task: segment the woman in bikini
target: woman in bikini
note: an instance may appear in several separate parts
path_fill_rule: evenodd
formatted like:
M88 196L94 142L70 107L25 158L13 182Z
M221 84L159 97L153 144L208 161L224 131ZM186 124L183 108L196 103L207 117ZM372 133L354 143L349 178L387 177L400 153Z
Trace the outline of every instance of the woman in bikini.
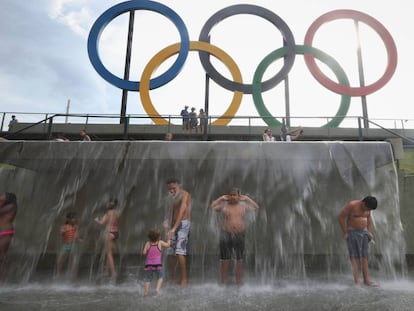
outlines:
M117 201L115 200L110 202L107 207L106 212L102 218L100 219L96 216L95 221L102 225L106 225L105 236L105 245L106 263L104 266L104 276L109 276L114 279L116 278L116 273L113 256L113 242L118 239L119 235L118 226L119 228L119 223L120 213L115 209L117 205Z
M0 280L3 280L5 275L7 271L7 266L8 262L7 253L15 231L13 226L13 222L17 212L17 200L15 194L6 192L0 196Z

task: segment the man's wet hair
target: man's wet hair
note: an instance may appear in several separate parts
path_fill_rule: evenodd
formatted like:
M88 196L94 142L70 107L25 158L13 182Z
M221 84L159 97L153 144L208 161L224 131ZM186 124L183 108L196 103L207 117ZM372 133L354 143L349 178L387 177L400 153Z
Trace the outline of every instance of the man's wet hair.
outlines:
M372 210L376 209L377 207L377 199L375 197L371 196L367 196L361 201L363 201L366 207Z
M107 204L106 207L108 209L115 209L118 204L118 199L116 198L111 198Z
M229 193L236 192L239 196L241 194L241 190L240 189L236 187L232 187L229 192Z
M68 219L72 219L77 217L77 216L76 212L69 212L66 214L66 218Z
M172 177L170 178L168 178L166 182L167 185L173 183L180 184L180 180L178 178Z
M8 204L16 204L17 206L17 198L15 194L16 193L7 192L5 193L6 199L5 203Z

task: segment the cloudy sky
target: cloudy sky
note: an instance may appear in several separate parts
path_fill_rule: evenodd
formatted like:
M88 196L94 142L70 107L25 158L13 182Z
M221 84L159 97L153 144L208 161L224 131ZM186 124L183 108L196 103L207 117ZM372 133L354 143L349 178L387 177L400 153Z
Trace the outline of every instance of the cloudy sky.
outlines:
M87 39L92 25L103 12L122 1L104 0L2 0L0 14L0 112L16 113L21 122L39 119L34 113L64 113L70 99L70 113L105 114L120 114L121 90L105 81L94 69L89 60L87 50ZM398 51L398 67L392 79L380 90L367 96L368 114L371 119L377 119L379 123L389 126L396 122L381 119L414 119L411 98L414 38L411 31L414 26L410 0L298 0L281 1L273 0L251 0L247 1L219 0L204 1L163 0L159 2L171 8L181 17L187 27L191 40L196 41L205 22L216 12L230 5L246 3L262 6L274 12L286 22L294 35L296 44L302 44L307 30L314 20L323 14L336 9L348 9L357 10L369 15L381 22L394 38ZM228 18L214 27L211 42L227 52L238 64L245 82L251 83L256 67L265 56L281 46L282 36L273 25L258 17L250 15L241 15ZM310 74L301 55L297 55L292 69L289 75L291 115L295 117L313 117L312 125L323 125L326 121L315 117L335 116L341 97L320 85ZM184 67L179 75L167 85L151 91L151 99L158 112L163 115L177 115L185 104L198 109L204 107L204 72L196 52L190 52ZM138 81L148 61L160 50L171 44L179 41L179 34L175 27L168 19L157 13L141 10L136 12L132 56L131 80ZM340 20L323 25L315 38L313 45L335 58L345 70L352 86L359 86L356 56L355 26L351 20ZM99 50L103 64L114 74L122 78L127 34L128 14L123 14L115 19L104 29L99 42ZM366 85L375 82L384 73L387 63L387 57L384 45L378 35L370 27L360 23L361 39ZM227 108L234 94L211 82L210 115L221 115ZM275 116L284 116L284 105L283 84L262 94L268 110ZM130 92L128 96L127 113L137 115L145 114L138 92ZM245 94L238 112L239 116L257 115L251 95ZM348 116L362 116L361 97L352 97ZM266 71L264 78L268 79L279 70L282 64L276 61ZM217 60L212 60L214 65L220 73L230 78L225 66ZM158 67L158 76L175 61L173 56ZM306 126L311 120L298 118L294 123ZM320 64L325 74L335 80L329 69Z

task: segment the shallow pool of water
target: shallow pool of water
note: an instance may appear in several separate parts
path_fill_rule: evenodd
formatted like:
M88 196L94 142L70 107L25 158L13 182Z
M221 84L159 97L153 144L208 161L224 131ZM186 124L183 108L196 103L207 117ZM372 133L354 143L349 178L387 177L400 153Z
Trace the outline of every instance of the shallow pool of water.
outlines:
M142 283L138 281L116 284L89 285L78 283L36 283L24 285L3 285L0 289L0 309L9 311L32 310L52 311L59 310L195 310L285 310L310 310L314 311L333 310L376 310L391 310L396 311L413 310L414 302L414 281L410 279L389 281L379 281L380 288L365 287L354 287L350 278L346 277L341 281L281 281L271 285L247 284L239 288L235 286L222 287L214 283L196 284L191 284L186 288L181 288L175 285L165 284L162 291L158 296L152 295L143 297Z

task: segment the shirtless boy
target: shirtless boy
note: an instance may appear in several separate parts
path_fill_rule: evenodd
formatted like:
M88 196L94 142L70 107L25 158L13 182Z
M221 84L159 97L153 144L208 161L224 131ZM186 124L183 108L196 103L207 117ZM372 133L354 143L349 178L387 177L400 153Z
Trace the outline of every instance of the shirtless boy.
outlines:
M345 205L340 213L338 218L343 234L344 239L347 241L348 249L353 269L353 275L355 284L360 286L359 275L359 267L361 264L364 283L365 285L372 286L377 285L370 280L368 270L368 242L374 238L371 232L371 211L377 208L377 199L372 196L368 196L361 200L354 200L349 202Z
M177 258L181 273L180 285L184 287L187 285L187 276L186 257L188 253L187 247L191 222L191 195L186 191L181 188L178 179L173 178L168 180L167 181L167 187L169 192L166 217L164 221L164 227L169 229L168 235L171 235L171 245L167 250L167 259L170 265L170 281L175 281L176 277Z
M223 216L220 235L220 247L221 269L222 284L226 286L228 279L228 271L233 252L234 252L236 259L236 282L238 286L242 285L242 262L244 257L245 237L245 230L246 226L245 222L246 210L257 210L259 207L256 202L246 195L241 195L239 189L234 188L230 190L229 195L223 195L213 201L209 208L218 212L222 212Z

